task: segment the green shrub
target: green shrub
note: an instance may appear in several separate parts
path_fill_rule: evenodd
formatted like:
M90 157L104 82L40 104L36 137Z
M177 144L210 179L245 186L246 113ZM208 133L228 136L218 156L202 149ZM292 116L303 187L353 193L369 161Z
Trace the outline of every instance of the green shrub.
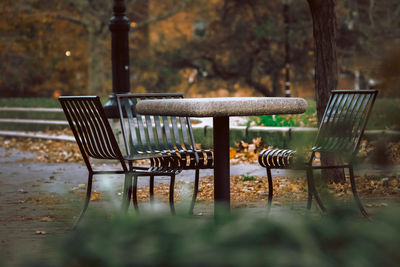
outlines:
M397 266L400 261L398 250L400 246L400 210L388 210L371 222L360 218L355 210L332 207L330 215L322 216L302 216L294 214L286 214L269 218L265 217L235 214L224 218L216 224L212 218L177 216L157 216L117 217L107 220L96 218L87 218L78 230L72 232L47 250L52 259L47 262L30 260L28 265L43 266L333 266Z
M252 124L267 126L288 127L316 127L317 125L316 112L316 108L315 101L311 100L307 100L308 106L306 112L302 114L277 115L264 115L255 117L251 117L248 123L248 126Z

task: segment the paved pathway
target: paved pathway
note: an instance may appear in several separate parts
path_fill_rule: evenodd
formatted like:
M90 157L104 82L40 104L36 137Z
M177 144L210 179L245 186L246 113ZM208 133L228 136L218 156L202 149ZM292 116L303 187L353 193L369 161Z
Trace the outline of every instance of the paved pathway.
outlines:
M69 230L74 217L78 214L82 204L82 200L77 198L76 192L84 193L83 184L87 183L87 170L84 165L73 163L44 163L32 161L37 156L32 153L23 152L16 150L7 150L0 147L0 265L1 263L1 254L14 260L24 253L36 253L40 246L38 246L46 237L64 233ZM114 210L120 208L123 179L122 175L113 175L107 176L103 175L95 177L94 190L106 194L107 201L93 202L91 206L105 206ZM231 174L261 175L262 171L256 166L250 166L246 169L242 166L234 166ZM177 178L189 183L194 180L194 171L183 171ZM148 180L143 177L139 179L139 187L148 186ZM169 183L169 179L165 177L158 177L155 183ZM212 171L203 169L200 176L212 175Z

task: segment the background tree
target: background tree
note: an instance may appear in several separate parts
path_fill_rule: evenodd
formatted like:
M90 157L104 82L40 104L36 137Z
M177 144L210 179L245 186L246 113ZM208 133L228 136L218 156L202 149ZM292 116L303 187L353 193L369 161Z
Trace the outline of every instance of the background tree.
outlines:
M112 1L106 0L67 0L51 2L45 2L37 0L18 0L14 1L4 0L0 7L0 19L3 23L1 30L6 34L1 45L7 46L8 50L3 50L0 55L5 59L0 65L0 69L5 70L2 74L9 78L12 73L12 83L5 79L1 79L3 82L2 95L17 96L24 96L28 91L34 95L52 95L48 90L37 91L31 88L36 84L43 86L45 82L63 93L71 92L76 88L81 92L88 94L98 94L102 95L111 90L110 77L110 55L109 50L110 42L109 21L112 14ZM149 17L146 13L142 14L143 9L135 9L149 1L145 0L126 0L129 15L140 19L131 26L133 32L146 27L146 25L162 20L174 15L184 9L190 1L186 0L155 1L164 7L163 12L154 17ZM77 77L73 78L64 71L59 69L62 65L70 70L75 70ZM82 90L82 85L70 82L76 79L82 80L87 86L87 90ZM87 65L87 71L77 72L76 64ZM21 63L28 67L25 72L17 72ZM34 45L38 46L35 52L28 55L26 49L34 49ZM68 50L69 61L61 62L65 57ZM49 62L53 62L49 68L45 68ZM55 79L49 79L49 73ZM36 63L36 67L29 59ZM43 67L47 71L40 71ZM42 58L37 54L42 53ZM53 57L53 53L59 56ZM68 48L63 49L68 44Z
M329 99L330 91L337 88L338 77L337 72L336 34L336 25L335 0L307 0L310 7L311 14L313 19L313 29L315 45L315 80L316 100L318 121L320 122ZM323 171L323 176L331 179L336 183L345 181L344 170L342 169L327 169ZM329 157L326 153L321 153L321 165L326 166L330 165L339 160Z
M354 1L346 0L338 2L337 8L338 24L338 54L340 65L340 72L359 80L359 88L368 88L368 86L378 86L380 90L380 94L391 95L396 95L396 80L391 79L390 83L385 81L386 74L392 73L395 68L391 71L386 70L388 65L384 62L388 59L395 57L398 50L400 37L400 7L397 0L384 0L380 1L368 0L358 0ZM398 70L396 75L392 75L392 77L400 77ZM381 72L384 63L386 71ZM374 80L378 84L373 84Z
M34 1L27 2L18 0L12 1L4 0L0 6L0 96L27 96L31 95L42 96L53 95L54 91L63 91L67 93L78 92L84 88L87 82L85 73L87 64L85 57L86 46L84 40L84 34L80 27L65 21L56 22L51 18L45 17L38 13L33 11L31 7Z
M234 92L235 88L255 90L259 95L271 96L282 95L282 71L285 65L284 36L284 27L282 13L282 3L278 1L263 1L259 0L245 1L204 1L193 3L193 13L188 20L192 20L193 32L189 33L172 24L166 31L159 30L158 34L162 36L152 46L153 55L150 63L148 55L142 60L139 54L135 57L136 62L142 62L141 69L145 69L147 63L153 74L147 80L143 77L139 77L138 84L143 84L150 91L162 88L181 88L186 86L179 82L188 73L194 77L188 78L196 81L197 93L208 93L213 88L217 89L222 87ZM310 28L311 24L306 4L295 0L290 10L290 17L293 22L289 34L290 41L292 47L290 56L295 74L293 78L299 80L304 79L310 75L312 67L311 56L309 52L312 45ZM165 36L167 32L171 35L175 36L174 40ZM204 29L199 30L194 27L203 25ZM180 74L175 76L170 73Z
M283 95L282 71L285 63L284 41L283 0L270 1L254 0L248 1L228 0L125 0L132 28L130 35L132 87L137 91L186 91L192 95L209 94L212 88L224 88L234 95L236 91L251 95ZM112 0L66 0L47 2L36 0L5 0L0 3L0 95L11 96L37 95L48 96L55 90L65 93L79 92L104 95L111 90L109 39L108 23L111 15ZM337 2L336 11L338 18L337 43L339 74L354 80L358 69L360 76L360 87L368 87L368 80L378 80L380 89L385 87L387 94L394 94L400 76L393 63L399 43L400 8L396 0L383 0L378 2L373 0L346 0ZM313 48L311 25L312 21L306 1L289 1L289 34L291 70L291 79L295 86L294 95L298 94L299 83L305 84L314 77L312 64Z
M88 36L89 74L88 94L105 94L106 85L105 84L105 76L110 80L110 68L109 53L107 53L110 41L109 24L109 20L112 13L112 1L106 0L99 0L95 1L87 0L66 0L59 1L56 10L61 13L55 14L59 18L69 20L79 24L86 29ZM131 25L131 31L133 32L146 27L148 24L163 20L183 10L190 1L186 0L172 0L164 1L156 0L156 4L164 7L163 12L153 17L149 17L147 0L126 0L127 12L128 16L136 20Z
M398 43L400 36L400 7L396 0L387 0L377 3L373 0L343 1L337 10L342 19L339 24L340 34L336 40L336 17L334 0L308 0L313 20L313 24L316 56L315 81L318 119L321 120L329 95L329 91L338 87L336 41L337 41L341 58L341 69L343 73L349 69L354 73L361 70L367 80L373 77L386 77L385 72L391 77L399 77L395 73L399 74L396 64L389 63L383 59L389 54L395 55L398 51ZM332 179L336 182L344 182L344 172L339 170L324 171L324 176ZM321 160L323 165L329 165L333 160L323 154ZM387 89L394 83L382 83ZM365 88L372 85L365 82L361 86Z

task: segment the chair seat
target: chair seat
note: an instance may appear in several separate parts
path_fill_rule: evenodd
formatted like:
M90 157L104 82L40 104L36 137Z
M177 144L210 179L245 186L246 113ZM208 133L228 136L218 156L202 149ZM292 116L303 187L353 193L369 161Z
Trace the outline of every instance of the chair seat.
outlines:
M160 166L152 166L145 168L147 169L141 168L136 168L134 165L133 168L135 172L138 176L140 176L147 175L145 176L152 175L156 175L158 176L175 174L179 174L182 170L177 168Z
M206 169L213 168L213 154L211 150L204 150L200 149L202 150L187 150L169 151L170 154L176 155L180 158L183 170L184 169L195 169L197 168L202 169ZM198 164L196 164L196 153L198 157Z
M141 153L139 154L129 155L124 157L125 160L131 160L133 161L138 160L142 160L156 158L166 157L169 155L164 155L160 153Z
M181 172L183 165L179 157L175 155L170 153L161 152L159 153L143 153L124 157L125 160L130 161L150 159L151 161L151 166L147 168L140 167L132 167L135 169L144 170L144 172L155 172L156 175L160 175L163 173L169 174L173 173L177 174Z
M265 149L259 153L259 155L258 159L259 163L262 167L271 168L288 168L292 166L294 161L294 158L296 151L287 149L288 150L280 149Z

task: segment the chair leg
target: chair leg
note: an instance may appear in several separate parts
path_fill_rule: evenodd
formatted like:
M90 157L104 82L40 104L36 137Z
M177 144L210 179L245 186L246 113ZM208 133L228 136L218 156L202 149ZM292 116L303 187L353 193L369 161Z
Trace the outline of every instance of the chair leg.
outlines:
M135 211L137 211L138 213L139 210L137 196L137 187L138 177L135 173L133 176L132 189L132 200L134 205Z
M154 175L152 175L150 176L150 180L149 184L150 183L149 187L150 201L153 205L154 201Z
M193 195L189 212L190 215L194 214L193 213L194 208L198 192L199 180L199 169L196 169L195 172L195 180L194 184Z
M175 178L175 174L173 174L172 176L171 174L170 186L169 199L170 209L172 214L175 214L174 199L174 192Z
M133 174L131 173L126 173L125 176L124 186L123 195L122 206L122 210L125 214L126 213L129 207L132 196L132 178Z
M92 184L93 177L93 173L90 172L88 176L88 181L87 188L86 197L83 208L78 218L74 224L72 228L72 229L76 229L77 226L83 217L87 209L91 198Z
M356 188L355 180L354 179L354 173L352 165L350 165L349 168L350 179L352 192L354 197L355 201L357 204L360 210L360 211L364 217L369 218L369 216L365 209L364 208L362 204L360 199L359 198Z
M273 195L273 184L272 179L271 170L270 168L266 168L267 175L268 187L268 195L267 212L269 213L271 208Z
M308 189L314 196L316 201L320 208L323 212L326 212L326 209L323 204L321 200L315 187L313 175L313 172L311 168L307 168L307 176L308 184L309 188ZM306 207L310 206L309 207L311 208L311 204Z

